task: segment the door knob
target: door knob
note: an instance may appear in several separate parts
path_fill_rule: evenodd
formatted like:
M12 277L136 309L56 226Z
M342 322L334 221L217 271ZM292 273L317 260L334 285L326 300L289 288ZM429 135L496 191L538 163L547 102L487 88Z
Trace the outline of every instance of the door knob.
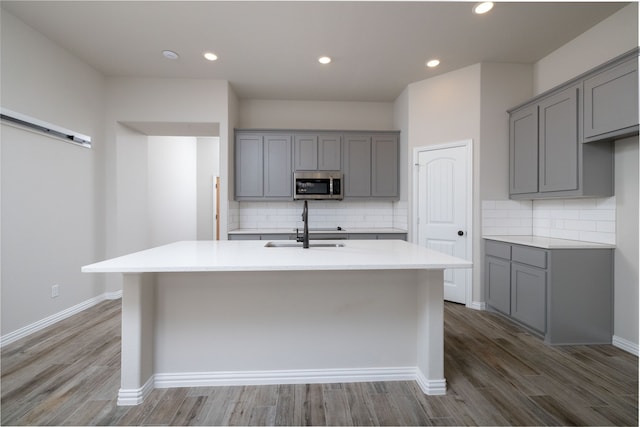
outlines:
M464 234L465 233L461 230L460 230L457 232L458 236L463 236Z

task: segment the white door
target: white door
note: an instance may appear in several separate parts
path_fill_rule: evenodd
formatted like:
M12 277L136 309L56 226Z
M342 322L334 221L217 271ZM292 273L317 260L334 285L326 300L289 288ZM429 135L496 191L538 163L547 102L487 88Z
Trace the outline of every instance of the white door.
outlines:
M433 147L425 147L416 150L418 168L415 197L417 208L416 216L418 244L460 258L471 260L471 239L469 235L471 222L471 155L471 140L466 142ZM467 291L470 287L471 276L470 269L448 269L444 275L444 300L467 304Z

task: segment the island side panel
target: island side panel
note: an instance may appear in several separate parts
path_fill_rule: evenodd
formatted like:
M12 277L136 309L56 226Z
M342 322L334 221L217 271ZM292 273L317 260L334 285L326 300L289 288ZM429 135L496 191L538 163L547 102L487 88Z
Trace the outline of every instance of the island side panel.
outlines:
M417 303L418 307L417 344L418 353L417 358L417 382L425 394L432 395L446 395L446 382L444 374L444 270L439 270L420 270L418 277L418 292Z
M156 277L155 273L125 273L123 277L122 318L121 371L121 386L118 396L118 405L124 406L140 404L153 389L154 359L154 337L155 331Z
M349 374L359 375L372 371L372 378L363 377L359 380L380 379L377 375L382 371L392 381L390 373L405 372L394 379L414 379L416 363L417 308L416 304L418 272L414 270L367 270L358 271L215 272L207 273L163 273L158 276L156 343L156 379L162 378L163 386L210 385L249 382L267 378L273 379L285 371L290 376L281 382L331 382L330 376L335 374L338 380L358 380Z

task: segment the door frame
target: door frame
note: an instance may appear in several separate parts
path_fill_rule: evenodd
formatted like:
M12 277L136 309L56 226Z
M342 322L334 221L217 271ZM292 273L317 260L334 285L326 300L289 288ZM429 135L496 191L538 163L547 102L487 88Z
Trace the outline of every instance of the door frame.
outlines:
M419 174L418 168L419 164L419 154L423 152L448 149L462 147L466 148L466 154L468 171L467 176L467 196L466 205L467 239L466 244L467 260L473 261L473 239L474 237L473 228L473 139L467 139L454 142L414 147L413 152L413 156L412 201L412 242L419 242L418 206L419 188L418 182ZM469 268L465 270L466 281L465 300L465 305L469 306L473 304L473 268Z

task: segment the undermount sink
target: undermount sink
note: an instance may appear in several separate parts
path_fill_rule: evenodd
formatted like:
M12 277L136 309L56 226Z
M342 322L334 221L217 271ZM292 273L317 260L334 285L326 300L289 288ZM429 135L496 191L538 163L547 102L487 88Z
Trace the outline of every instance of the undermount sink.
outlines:
M302 248L304 244L297 242L270 242L265 243L264 247L271 248ZM314 247L343 247L346 245L342 243L309 243L309 247L313 248Z

